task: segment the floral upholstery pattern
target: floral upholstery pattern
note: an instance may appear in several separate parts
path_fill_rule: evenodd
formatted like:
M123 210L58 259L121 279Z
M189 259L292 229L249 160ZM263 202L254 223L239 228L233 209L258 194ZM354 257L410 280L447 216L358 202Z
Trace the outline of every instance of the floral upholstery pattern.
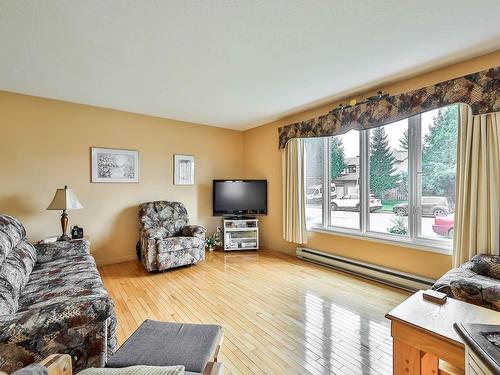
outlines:
M194 225L186 225L186 226L182 228L181 235L183 236L190 237L194 237L198 238L202 240L202 243L205 239L206 235L206 229L200 226Z
M459 279L451 281L450 286L452 295L457 299L492 309L500 311L500 290L499 281L486 277L480 276L480 275L473 278L465 279Z
M478 305L495 310L500 311L500 256L490 255L476 255L468 262L457 268L452 269L445 274L433 285L432 289L445 293L449 296L460 300Z
M477 274L500 280L500 256L476 255L471 259L470 264L471 269Z
M156 201L154 202L145 203L140 205L140 215L141 231L150 238L165 238L180 235L182 228L188 224L188 215L185 206L179 202Z
M77 240L63 241L58 241L50 243L41 243L35 245L37 252L37 262L40 263L50 261L64 257L68 257L78 255L90 254L90 242L85 239L75 239Z
M343 134L352 129L359 130L368 129L384 125L431 110L454 104L462 103L470 105L474 115L500 111L500 100L498 94L500 87L500 66L419 89L397 95L383 97L377 100L373 100L356 106L343 109L337 108L326 114L312 119L295 123L279 128L279 148L284 149L287 142L293 138L326 137Z
M205 259L205 252L200 250L200 248L192 248L190 249L180 249L174 252L168 252L162 253L157 255L158 265L158 271L163 271L168 269L182 266L197 263Z
M168 252L178 251L184 249L197 248L203 245L201 239L197 237L172 237L163 239L157 241L157 245L158 253L160 254Z
M18 308L18 302L22 289L26 286L27 282L36 260L36 254L33 245L24 240L21 240L9 254L0 267L0 315L13 314Z
M15 311L7 313L0 312L0 370L9 373L54 353L66 353L72 356L75 373L84 368L104 366L107 357L116 351L116 320L113 302L104 288L93 257L89 253L89 244L86 240L62 242L33 246L24 239L18 240L14 237L8 240L1 237L11 235L3 231L0 235L0 243L14 243L14 249L0 267L0 273L9 264L11 255L19 248L27 275L26 282L22 283ZM17 220L4 215L0 215L0 222ZM5 293L0 289L0 297ZM67 255L63 249L68 249Z
M19 220L7 215L0 215L0 267L8 255L19 242L26 237L26 232L24 227Z
M204 259L205 255L205 237L206 229L200 226L192 225L188 225L189 220L187 210L181 202L158 201L141 204L139 208L140 234L139 247L140 245L140 258L145 267L149 272L156 271L162 271L167 269L196 263Z

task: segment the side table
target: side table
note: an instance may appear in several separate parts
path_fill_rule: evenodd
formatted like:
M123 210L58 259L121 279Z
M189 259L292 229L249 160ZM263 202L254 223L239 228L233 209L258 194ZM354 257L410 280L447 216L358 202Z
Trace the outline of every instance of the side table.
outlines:
M500 316L498 312L474 305L450 298L442 306L423 299L423 291L418 291L385 315L391 322L391 334L393 338L393 375L436 375L440 373L440 361L444 365L449 365L463 373L465 368L465 352L462 340L453 327L455 322L465 323L500 324Z

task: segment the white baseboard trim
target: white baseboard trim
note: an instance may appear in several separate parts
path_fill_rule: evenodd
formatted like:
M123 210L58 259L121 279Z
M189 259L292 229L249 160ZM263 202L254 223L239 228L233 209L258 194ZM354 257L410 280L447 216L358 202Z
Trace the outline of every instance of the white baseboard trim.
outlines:
M412 274L380 266L365 262L332 254L308 248L299 247L295 250L298 258L349 273L365 278L402 289L410 291L416 291L422 289L427 289L434 284L435 280Z
M118 263L124 262L137 259L137 257L134 253L133 255L124 256L120 257L110 258L99 259L95 259L96 261L97 266L101 266Z

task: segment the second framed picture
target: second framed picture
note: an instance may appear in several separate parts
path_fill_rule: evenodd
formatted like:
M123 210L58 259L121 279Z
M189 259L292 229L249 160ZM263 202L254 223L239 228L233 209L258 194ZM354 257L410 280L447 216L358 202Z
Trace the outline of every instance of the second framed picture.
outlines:
M194 170L195 172L194 163L194 156L190 155L184 155L174 154L174 185L194 185Z

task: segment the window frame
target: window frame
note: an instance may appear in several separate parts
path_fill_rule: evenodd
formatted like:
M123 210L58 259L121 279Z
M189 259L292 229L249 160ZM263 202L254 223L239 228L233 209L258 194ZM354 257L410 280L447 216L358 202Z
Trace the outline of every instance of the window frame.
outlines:
M307 231L339 235L347 237L379 242L449 255L452 253L452 241L430 238L421 236L422 217L421 213L422 185L422 139L421 135L422 127L422 116L419 114L408 118L408 136L409 140L408 161L408 177L409 181L408 192L409 196L408 203L408 225L409 235L404 237L388 233L381 233L370 230L370 213L369 209L370 193L369 185L370 141L370 129L359 131L360 152L359 161L360 206L359 217L359 229L349 228L331 225L331 160L330 156L331 148L331 137L324 137L323 142L323 177L322 224L315 223L307 224ZM457 118L458 126L461 119Z

